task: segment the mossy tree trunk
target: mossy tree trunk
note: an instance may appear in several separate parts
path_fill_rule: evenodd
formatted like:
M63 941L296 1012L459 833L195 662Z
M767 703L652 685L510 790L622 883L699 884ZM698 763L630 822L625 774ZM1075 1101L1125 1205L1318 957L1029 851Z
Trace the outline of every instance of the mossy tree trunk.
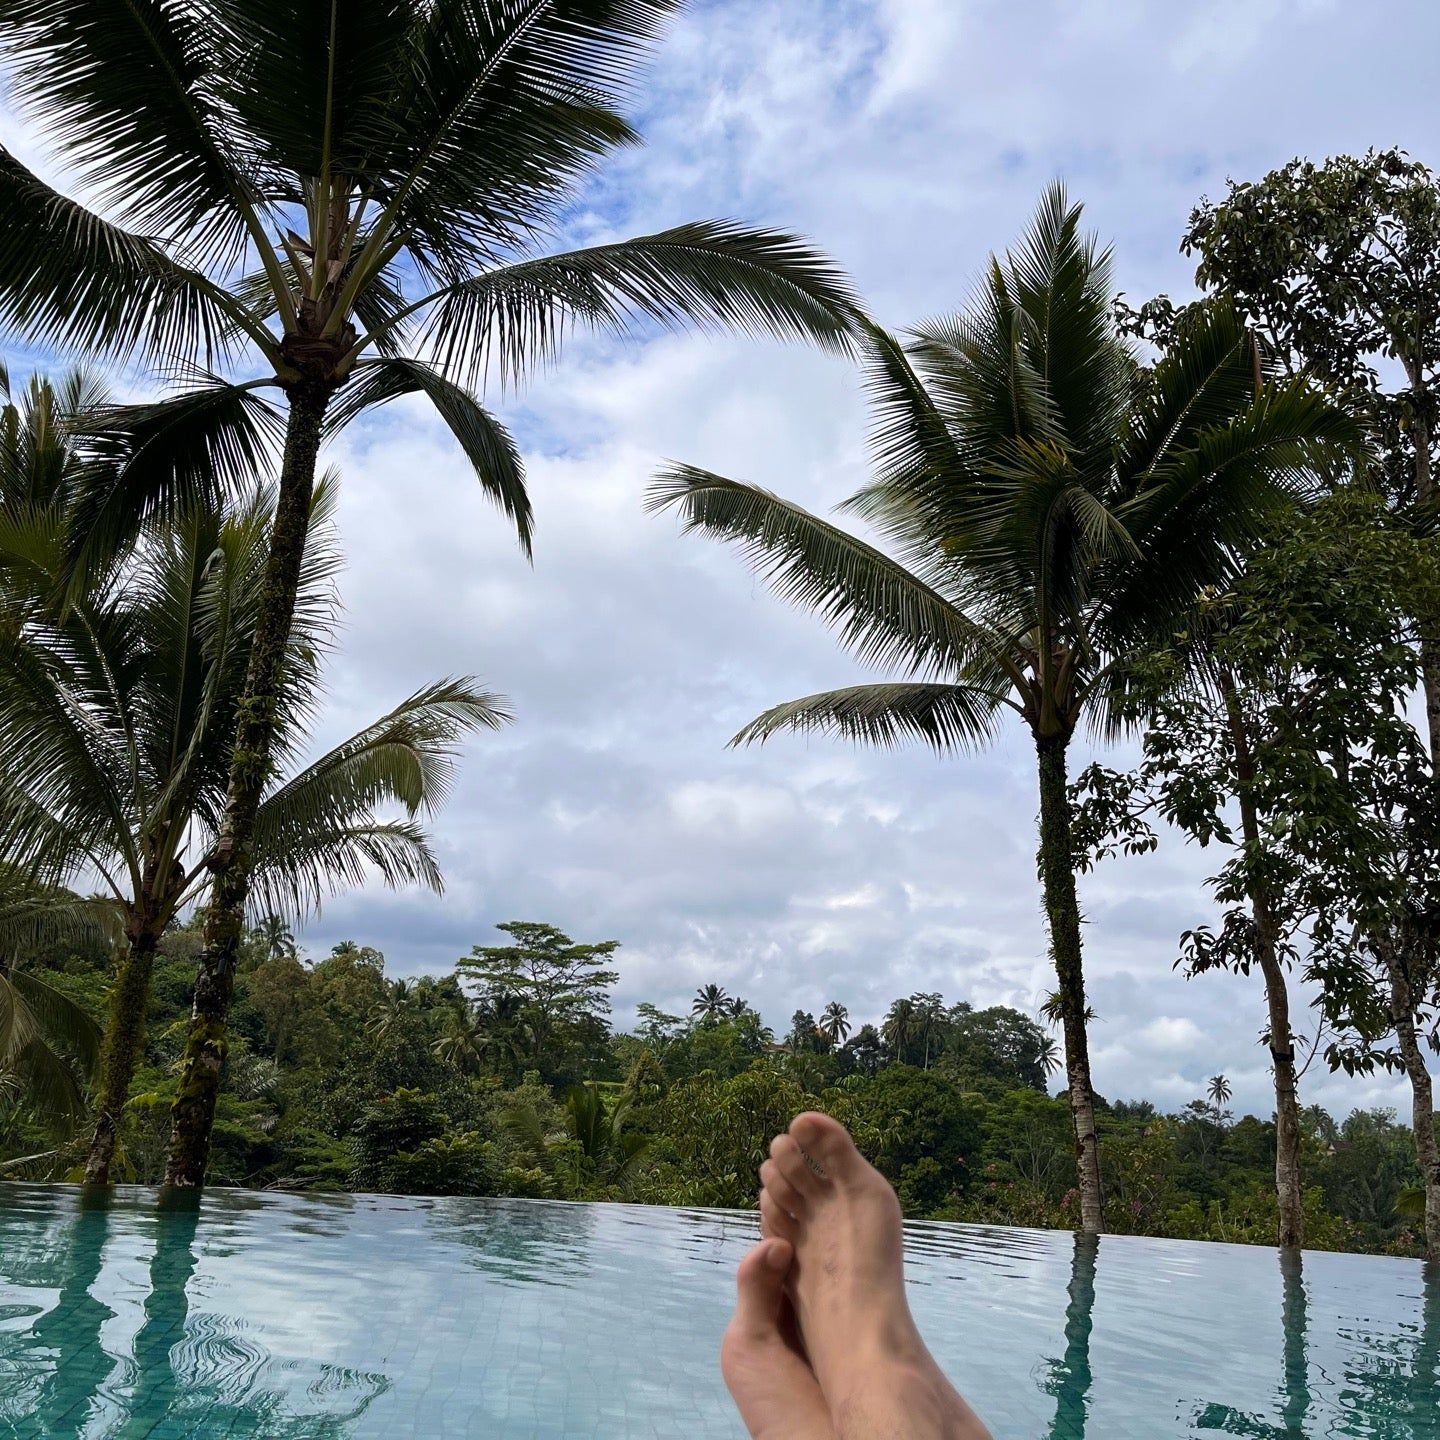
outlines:
M1096 1234L1103 1232L1103 1196L1094 1097L1088 1049L1087 1006L1083 970L1080 916L1072 853L1070 804L1067 792L1066 754L1069 736L1037 737L1040 802L1040 870L1052 952L1057 978L1064 1038L1071 1115L1074 1130L1083 1233Z
M325 412L337 383L331 378L303 378L289 386L289 415L274 524L244 695L241 701L225 811L211 864L214 879L205 915L203 942L177 1096L172 1108L172 1130L164 1184L170 1187L199 1187L205 1177L218 1093L228 1046L228 1022L254 864L253 841L256 816L271 771L277 702L306 543L317 461Z
M112 986L103 1049L103 1065L94 1127L85 1169L86 1185L108 1186L120 1122L134 1074L144 1049L151 976L161 926L146 912L132 914L127 929L127 945Z

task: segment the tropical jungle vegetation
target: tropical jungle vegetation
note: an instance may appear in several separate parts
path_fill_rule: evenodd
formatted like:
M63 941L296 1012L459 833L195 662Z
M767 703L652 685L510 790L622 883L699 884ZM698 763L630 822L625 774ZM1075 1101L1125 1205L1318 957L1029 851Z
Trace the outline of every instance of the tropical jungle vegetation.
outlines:
M0 1176L395 1191L749 1205L766 1138L807 1104L842 1117L915 1215L1440 1255L1440 1151L1428 1054L1440 1051L1440 579L1434 463L1440 424L1440 185L1400 150L1294 163L1197 206L1180 244L1196 261L1197 298L1126 303L1104 250L1058 184L1044 194L1030 230L942 317L895 335L874 322L838 266L797 235L721 220L566 251L545 248L596 166L637 138L622 113L637 66L679 0L363 0L327 7L291 0L14 0L0 15L7 74L84 201L0 148L0 334L91 368L19 377L0 413ZM468 736L510 722L507 703L468 677L438 679L318 758L307 743L335 630L339 549L322 446L367 412L407 394L425 396L528 555L534 527L520 448L481 398L484 379L523 381L578 327L619 331L716 327L818 344L863 365L873 420L873 477L831 521L749 483L674 464L653 483L651 507L728 543L782 596L817 615L876 678L774 706L734 737L741 746L786 731L961 754L1021 724L1035 752L1038 879L1056 988L1038 1017L922 992L853 1018L843 996L778 1028L713 982L679 1015L644 1003L633 1025L612 1023L620 941L576 941L549 923L510 920L444 975L388 974L378 951L351 941L308 959L295 936L327 895L365 883L443 885L427 830ZM1215 857L1210 886L1167 957L1186 971L1260 974L1274 1114L1234 1118L1223 1074L1177 1115L1095 1091L1079 877L1116 855L1153 851L1163 825ZM1414 1098L1408 1127L1384 1111L1334 1118L1304 1102L1306 1070L1402 1074ZM99 376L138 365L155 393L116 402ZM1291 1004L1297 975L1318 995L1314 1044Z

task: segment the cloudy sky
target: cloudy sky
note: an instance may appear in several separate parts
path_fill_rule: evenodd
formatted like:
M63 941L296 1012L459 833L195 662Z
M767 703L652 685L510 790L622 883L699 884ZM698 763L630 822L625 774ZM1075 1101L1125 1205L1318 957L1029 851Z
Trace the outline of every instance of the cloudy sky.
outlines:
M793 1009L840 999L858 1020L878 1018L891 997L916 990L1032 1011L1050 984L1034 870L1032 760L1019 734L984 757L944 763L916 750L881 756L815 740L730 752L727 737L766 705L859 677L816 622L767 595L732 554L641 511L645 483L663 459L684 459L828 509L866 477L865 407L848 364L797 348L693 337L657 337L627 346L578 344L521 395L494 399L525 442L539 524L533 568L522 561L437 422L419 408L392 407L351 431L330 457L342 467L347 616L321 739L339 737L431 677L472 672L513 699L518 724L470 746L454 797L434 828L450 885L444 898L373 890L336 900L302 935L314 955L347 936L381 947L393 975L447 968L505 919L545 919L584 939L621 939L618 1017L646 999L676 1010L706 980L748 997L780 1029ZM598 178L561 243L604 239L715 215L800 229L848 267L879 319L897 328L960 305L988 252L1016 236L1046 182L1061 175L1116 251L1119 286L1134 298L1189 289L1190 268L1175 247L1194 200L1290 159L1396 144L1440 162L1432 71L1440 14L1427 0L1018 0L698 0L657 56L635 110L648 142ZM1095 1079L1102 1093L1181 1105L1224 1070L1240 1107L1269 1111L1259 982L1217 975L1188 983L1171 972L1178 932L1205 918L1209 857L1174 843L1142 861L1113 864L1084 882ZM1406 1101L1403 1086L1332 1080L1318 1063L1305 1078L1309 1096L1335 1108ZM0 138L32 157L44 140L6 111Z

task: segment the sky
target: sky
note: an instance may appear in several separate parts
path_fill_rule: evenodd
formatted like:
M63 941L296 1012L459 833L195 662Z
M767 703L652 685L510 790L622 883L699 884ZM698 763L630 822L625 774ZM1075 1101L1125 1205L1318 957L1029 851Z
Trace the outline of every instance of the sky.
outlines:
M780 701L865 677L814 619L768 594L733 553L642 510L645 485L662 462L683 459L827 511L866 479L866 406L852 365L798 346L690 335L576 344L520 393L489 397L524 444L538 523L533 566L525 562L436 418L403 401L354 426L325 457L340 467L345 614L317 745L351 732L429 679L471 673L512 699L515 726L469 744L452 797L432 828L448 882L444 897L371 888L333 900L300 933L312 956L349 937L381 948L390 975L445 970L508 919L547 920L581 940L619 939L615 1015L624 1024L643 1000L684 1012L697 985L713 981L751 1001L782 1032L792 1011L840 1000L857 1023L879 1019L892 997L920 990L1033 1012L1052 986L1035 875L1033 754L1017 732L984 755L942 761L919 749L883 754L792 738L737 752L725 742L751 716ZM699 0L670 30L638 92L632 114L648 143L604 168L556 243L595 242L716 215L799 230L847 268L878 319L896 329L962 306L985 259L1020 234L1043 186L1060 176L1114 249L1118 287L1134 299L1191 291L1192 268L1176 247L1194 202L1289 160L1394 145L1440 164L1440 115L1432 96L1440 12L1426 0L1007 0ZM1173 969L1179 933L1212 915L1203 881L1220 862L1169 837L1155 856L1108 864L1082 882L1094 1078L1100 1093L1179 1107L1225 1072L1239 1110L1271 1111L1260 980L1212 974L1189 982ZM1343 1113L1356 1105L1409 1106L1403 1083L1332 1078L1318 1059L1302 1081L1302 1096ZM0 107L0 141L43 166L44 134Z

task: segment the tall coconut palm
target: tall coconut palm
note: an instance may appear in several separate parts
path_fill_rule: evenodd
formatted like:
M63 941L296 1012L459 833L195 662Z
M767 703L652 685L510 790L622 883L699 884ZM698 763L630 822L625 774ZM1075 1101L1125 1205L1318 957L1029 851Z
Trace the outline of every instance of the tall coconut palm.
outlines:
M1103 719L1118 661L1173 620L1201 587L1214 582L1315 455L1353 440L1348 421L1302 381L1271 383L1262 377L1252 337L1223 305L1205 312L1141 383L1136 359L1115 329L1108 253L1080 231L1080 212L1056 185L1046 193L1023 245L991 264L968 310L914 330L907 345L874 331L869 376L878 414L874 437L879 476L847 503L895 547L898 558L766 491L684 465L665 472L652 490L651 507L679 509L687 528L736 542L753 566L790 600L816 610L862 660L894 670L895 679L814 695L771 709L740 732L735 743L763 740L781 731L819 732L884 746L917 738L946 753L987 745L1007 713L1021 719L1032 737L1038 765L1042 888L1061 1002L1084 1229L1102 1229L1102 1191L1086 1028L1080 918L1071 852L1066 755L1082 719Z
M692 1003L691 1013L703 1021L713 1023L733 1014L731 998L722 987L712 982L699 988Z
M881 1028L882 1036L890 1047L895 1061L901 1063L909 1046L916 1037L918 1029L918 1017L913 999L900 998L892 1002Z
M1207 1085L1207 1097L1218 1114L1232 1098L1232 1088L1227 1077L1222 1074L1211 1077Z
M272 913L262 917L254 932L263 945L268 959L293 958L299 954L293 929L285 917Z
M197 1186L203 1179L255 848L255 819L271 769L278 699L320 443L365 410L411 392L428 396L528 552L532 514L514 441L472 391L487 369L507 380L549 357L574 325L618 331L637 321L800 336L845 349L852 331L853 296L829 265L792 236L726 222L695 222L641 238L546 255L540 248L599 159L638 138L619 112L635 70L678 0L243 0L19 0L0 9L0 32L13 86L100 208L79 204L0 150L0 324L49 344L191 366L187 387L142 415L148 438L131 470L91 493L77 515L75 564L90 564L143 516L174 507L180 494L221 490L264 460L267 425L282 422L279 497L213 879L167 1172L171 1185ZM217 364L244 378L234 384L210 373Z
M839 1002L832 1001L826 1005L820 1017L819 1026L832 1045L840 1045L845 1041L851 1030L847 1008Z
M15 506L0 510L0 747L8 761L0 786L0 855L49 883L85 879L100 883L118 912L126 943L114 981L87 1181L107 1183L120 1117L142 1046L151 970L159 938L178 913L200 897L224 849L230 746L260 623L273 495L217 514L197 505L155 530L62 609L51 603L63 561L53 507ZM290 772L316 705L318 667L336 623L335 571L339 561L328 521L331 490L316 489L275 710L276 771L262 794L252 831L254 900L265 913L301 914L325 894L377 873L388 884L422 883L438 890L442 879L419 818L444 798L459 739L479 727L497 728L509 717L504 702L464 679L428 685L306 767ZM398 804L410 818L384 821L377 811Z

